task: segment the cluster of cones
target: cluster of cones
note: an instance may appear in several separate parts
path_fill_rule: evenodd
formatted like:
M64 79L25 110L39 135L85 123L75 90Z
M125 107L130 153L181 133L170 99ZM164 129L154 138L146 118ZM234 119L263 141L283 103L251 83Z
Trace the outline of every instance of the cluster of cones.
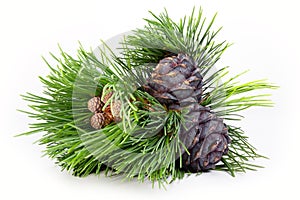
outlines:
M210 110L210 108L201 106L199 103L202 97L202 78L201 72L190 56L183 54L179 54L176 56L166 57L160 61L152 73L152 75L143 86L143 89L154 97L169 110L181 111L182 107L188 108L190 120L191 124L187 130L179 132L179 138L188 150L185 149L182 153L182 168L191 172L196 172L205 171L214 168L217 163L221 160L222 156L228 152L228 145L230 141L228 134L228 130L223 120ZM112 98L114 92L107 92L103 91L102 97L93 97L88 102L88 109L95 114L90 119L91 126L96 129L100 129L113 122L121 122L120 110L122 105L120 101Z
M100 129L104 127L113 122L117 122L116 123L121 121L120 113L121 107L121 103L119 100L113 101L110 100L113 94L113 92L109 92L109 93L103 96L102 98L98 96L96 96L92 98L88 101L88 109L95 114L91 117L90 121L90 125L95 129Z

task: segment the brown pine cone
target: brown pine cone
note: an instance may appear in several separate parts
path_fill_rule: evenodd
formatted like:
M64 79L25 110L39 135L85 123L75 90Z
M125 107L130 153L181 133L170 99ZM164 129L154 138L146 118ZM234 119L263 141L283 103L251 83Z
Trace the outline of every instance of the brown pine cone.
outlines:
M111 112L113 116L115 122L120 122L122 119L120 115L121 107L122 105L120 100L115 100L117 101L113 101L111 105Z
M111 120L109 121L114 121L114 118L111 111L111 105L109 105L104 109L104 113L106 114L106 118L107 117Z
M96 113L102 112L101 111L104 104L101 100L101 98L99 97L95 97L91 98L88 102L88 108L91 112Z
M105 104L112 97L113 93L111 90L110 92L106 93L106 95L104 95L104 91L102 95L103 96L102 99L103 102ZM104 96L103 95L104 95Z
M109 105L105 108L104 112L111 115L113 119L117 124L119 122L123 119L120 116L121 105L122 105L120 100L115 100L117 101L111 101L110 105ZM102 95L104 95L102 98L102 100L104 104L109 101L113 94L113 91L107 92L106 92L105 96L104 94L105 93L104 90Z
M112 118L110 114L104 113L96 113L91 117L90 122L91 126L96 129L100 129L106 126L112 122Z

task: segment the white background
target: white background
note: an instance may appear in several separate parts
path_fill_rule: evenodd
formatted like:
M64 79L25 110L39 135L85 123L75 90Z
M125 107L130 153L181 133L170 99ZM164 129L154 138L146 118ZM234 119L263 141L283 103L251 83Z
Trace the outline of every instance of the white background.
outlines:
M269 0L235 1L231 0L207 1L133 1L129 0L121 1L73 1L20 1L0 1L0 90L1 94L0 115L1 132L0 137L0 184L0 199L85 199L202 199L267 199L297 197L297 180L299 180L299 135L300 125L299 108L300 28L299 1L287 0L283 1ZM167 187L167 191L156 188L152 189L150 183L142 184L135 182L122 182L103 177L76 178L66 172L62 172L48 157L42 157L41 151L45 148L32 143L41 135L15 138L14 135L28 130L28 123L33 122L15 109L26 109L26 104L19 95L29 91L40 94L43 88L37 77L46 75L49 71L40 56L50 59L48 51L58 54L57 44L72 55L75 55L79 40L87 48L94 48L99 45L101 39L105 40L115 35L144 25L142 18L148 17L148 9L158 13L166 6L171 17L176 19L190 12L194 5L203 7L205 14L209 19L214 13L219 12L215 27L222 25L224 28L219 37L234 43L223 56L217 67L231 65L232 74L250 69L249 73L242 77L242 81L265 78L281 87L276 91L271 91L273 100L276 104L274 108L253 108L243 113L246 117L239 125L243 126L250 138L251 143L255 145L261 153L269 157L269 160L257 160L256 164L262 164L266 167L256 172L249 171L245 174L239 174L234 178L227 174L214 172L186 178Z

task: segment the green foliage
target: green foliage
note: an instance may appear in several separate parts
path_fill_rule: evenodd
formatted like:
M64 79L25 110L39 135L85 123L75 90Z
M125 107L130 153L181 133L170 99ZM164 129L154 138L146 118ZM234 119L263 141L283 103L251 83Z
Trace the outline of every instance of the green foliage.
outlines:
M131 60L132 64L138 65L142 65L146 63L157 63L162 58L169 54L185 53L192 57L198 65L203 71L209 71L220 58L222 54L227 48L229 45L226 41L216 42L215 38L221 29L220 27L216 32L211 30L213 24L215 20L216 14L207 26L206 24L206 18L204 18L202 9L199 9L198 13L193 9L190 16L185 16L177 23L170 18L166 10L158 16L151 12L150 13L154 19L145 19L147 25L142 29L137 29L133 31L133 35L127 36L124 42L125 49L124 50L124 56Z
M44 78L40 77L41 82L45 85L44 96L39 96L29 93L22 97L31 103L30 107L33 111L22 111L38 121L30 126L30 131L21 135L28 135L39 132L45 133L38 142L46 146L45 154L54 159L62 168L72 172L77 176L86 176L93 173L98 174L104 171L105 176L121 175L128 180L136 178L140 181L150 180L159 184L183 178L186 173L180 169L181 163L181 149L185 147L181 143L178 136L179 127L183 122L183 114L179 112L169 111L154 98L147 93L139 89L149 75L149 63L156 63L165 56L180 53L185 53L193 57L200 69L204 78L203 87L203 100L199 103L204 106L209 106L219 116L230 122L241 117L237 112L253 106L272 106L271 101L267 99L265 94L248 94L264 89L272 89L277 88L263 79L241 84L237 80L240 75L230 78L224 82L220 82L228 73L227 68L222 68L216 72L212 72L215 65L224 51L229 46L225 41L218 43L214 40L219 30L211 31L215 16L207 26L201 8L198 13L193 9L191 16L182 18L178 24L171 20L166 11L158 16L151 13L153 19L145 19L147 25L142 29L135 30L133 34L125 38L123 52L123 57L116 57L107 46L100 50L100 60L92 53L80 48L76 59L61 50L61 58L53 57L59 64L55 69L45 61L51 70L51 74ZM251 159L263 157L256 152L255 148L248 143L247 138L241 129L228 124L229 135L232 140L228 154L222 157L222 161L215 170L228 171L233 177L236 172L244 171L248 169L255 170L258 166L251 164ZM94 96L101 96L102 92L108 90L114 91L113 99L122 101L121 115L123 121L119 123L113 123L100 130L94 130L89 125L89 120L92 114L87 108L87 101ZM110 105L111 99L104 107Z

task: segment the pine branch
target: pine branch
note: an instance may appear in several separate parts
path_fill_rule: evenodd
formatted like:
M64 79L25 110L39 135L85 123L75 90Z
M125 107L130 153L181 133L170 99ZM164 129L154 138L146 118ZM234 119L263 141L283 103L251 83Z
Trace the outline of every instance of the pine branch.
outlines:
M273 105L272 101L267 98L271 95L267 94L257 94L258 90L274 89L279 88L274 85L267 82L268 81L263 79L240 84L236 79L240 77L243 73L237 75L229 79L223 83L220 80L225 77L228 73L225 68L223 68L216 72L207 79L206 80L203 85L203 99L200 105L211 107L219 116L227 119L240 119L235 117L234 118L230 118L230 116L237 116L236 112L246 109L250 107L257 106L269 107ZM255 94L253 93L255 90Z
M201 9L197 12L193 8L192 15L184 17L177 23L170 19L167 11L159 15L150 12L152 19L145 19L147 25L142 29L136 29L133 34L125 38L123 45L123 57L117 57L104 42L99 54L100 58L80 47L76 59L61 50L61 56L57 57L51 54L58 63L58 67L53 67L44 59L51 72L49 76L39 78L45 87L43 96L28 93L22 97L30 103L31 111L21 111L37 121L30 125L31 130L20 135L28 135L40 132L44 133L38 142L45 147L45 154L54 159L65 170L71 171L75 176L86 176L92 173L99 174L103 173L107 176L121 175L126 180L136 179L142 182L147 179L154 182L163 188L165 183L171 182L190 174L182 169L182 152L189 152L179 137L180 127L185 123L184 112L179 110L169 110L156 99L141 88L151 76L153 68L162 58L180 53L184 53L192 57L201 71L203 78L203 91L201 105L209 107L220 117L227 120L234 120L242 118L237 112L253 106L272 106L272 102L268 100L266 94L256 94L258 90L273 89L277 87L263 79L242 84L237 81L241 74L222 82L228 74L227 66L211 74L213 68L229 45L226 41L216 43L216 36L222 28L212 31L213 24L216 16L207 24ZM256 169L261 166L252 165L250 160L262 157L248 141L242 129L227 124L231 141L228 154L222 157L222 163L216 166L216 170L227 171L233 176L238 172ZM99 130L93 129L90 125L90 119L93 114L87 109L87 103L90 98L96 96L100 96L107 91L113 91L112 97L104 106L103 110L117 101L121 101L120 115L122 119L121 123L112 123Z
M228 125L228 129L229 135L232 139L230 146L229 151L227 155L223 156L222 160L223 164L217 166L215 170L225 170L229 172L233 176L235 176L235 172L245 172L245 170L255 170L258 168L262 168L262 166L252 164L250 161L259 158L267 158L257 153L256 154L256 150L247 140L247 138L244 133L241 129L233 126Z
M133 31L133 35L129 35L124 42L124 56L131 61L132 65L139 66L148 63L156 63L167 54L172 54L185 53L194 58L197 65L201 68L205 68L209 69L219 60L221 55L227 48L230 45L225 41L218 43L213 40L221 29L221 28L216 31L211 31L216 15L213 18L207 26L205 23L207 18L203 18L202 9L200 8L196 16L195 11L195 7L190 16L182 18L179 23L174 22L169 16L166 10L158 16L151 12L150 13L154 19L144 19L148 23L144 29L138 29Z
M177 113L165 113L165 108L154 98L147 93L135 89L134 94L129 94L134 88L119 86L120 80L130 77L131 73L111 70L117 67L117 63L107 65L96 59L92 53L86 52L81 47L77 60L62 51L62 59L53 56L60 64L57 69L51 67L52 73L48 77L40 79L45 86L45 96L40 96L29 93L22 98L32 103L31 108L34 112L22 111L38 121L30 126L31 130L20 135L27 135L39 132L46 132L38 142L42 145L46 145L45 155L57 160L57 164L66 170L72 171L75 176L86 176L92 173L98 174L105 169L107 175L117 174L124 175L126 179L136 178L141 181L148 179L156 181L161 185L171 176L175 177L183 175L177 171L175 162L182 146L176 134L169 135L166 133L177 132L171 124L178 126L180 118ZM110 125L99 131L92 130L88 123L91 114L87 109L86 103L91 96L99 96L105 86L114 90L116 99L121 99L124 104L122 117L128 114L123 122L125 129L120 129L119 125L115 124ZM143 109L150 106L152 112ZM133 97L136 101L132 102L128 100Z

